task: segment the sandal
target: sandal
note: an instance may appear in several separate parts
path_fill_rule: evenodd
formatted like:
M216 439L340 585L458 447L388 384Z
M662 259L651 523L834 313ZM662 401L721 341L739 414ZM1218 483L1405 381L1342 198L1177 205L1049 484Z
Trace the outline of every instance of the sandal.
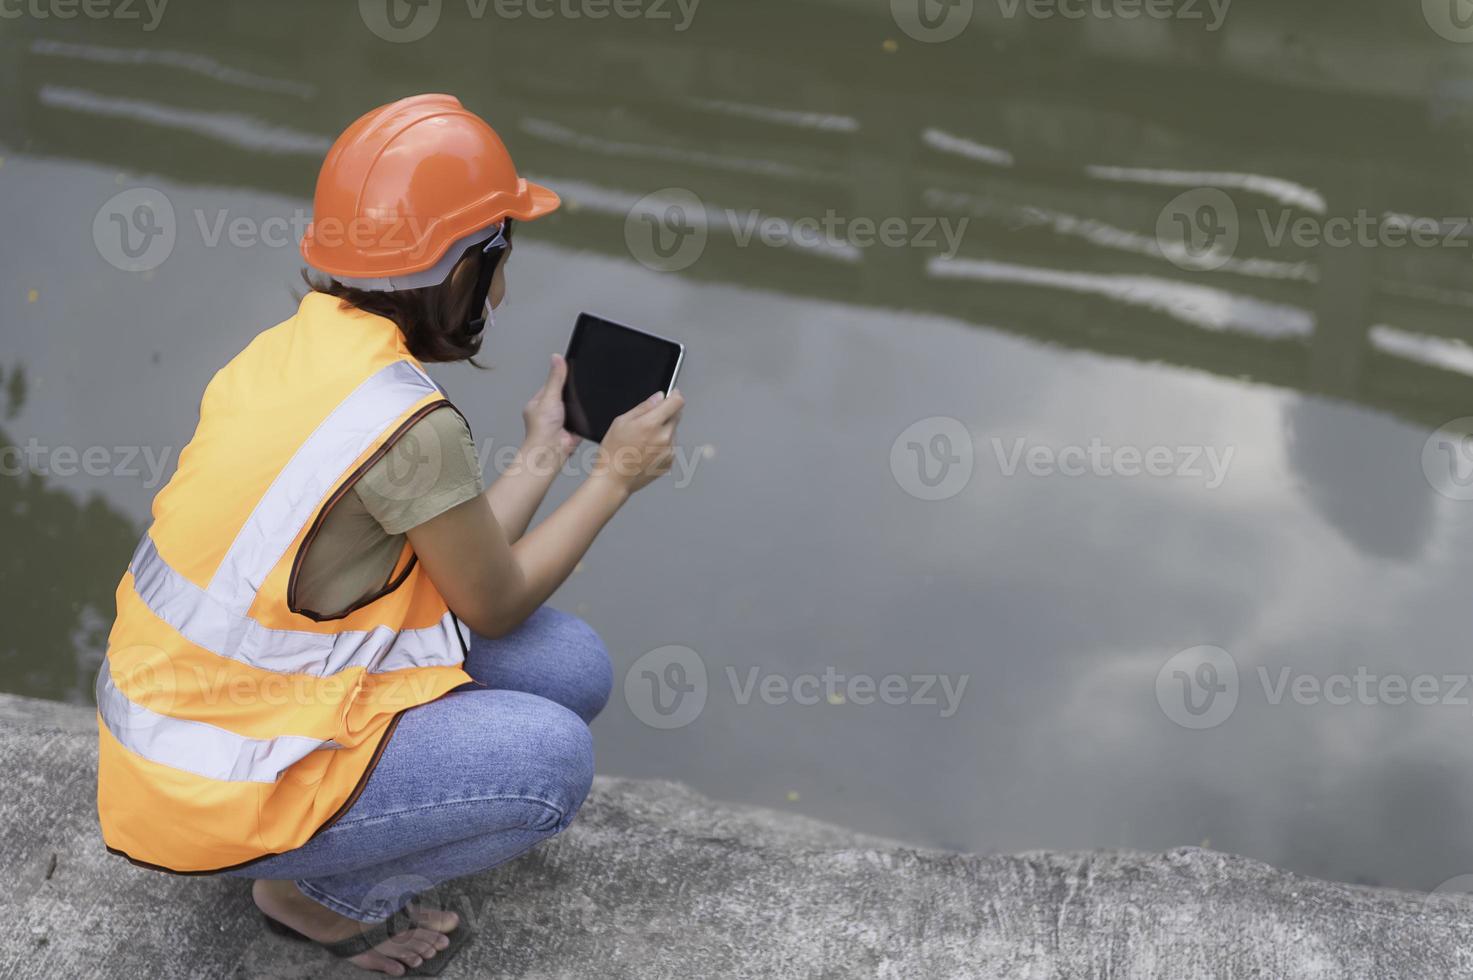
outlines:
M333 943L318 942L262 912L262 916L268 929L276 934L293 940L311 942L338 958L350 958L371 950L394 935L416 926L405 910L401 909L382 922L370 924L361 933ZM447 934L450 943L445 949L437 951L435 956L424 960L419 967L406 967L405 976L438 976L472 934L463 919L455 930Z

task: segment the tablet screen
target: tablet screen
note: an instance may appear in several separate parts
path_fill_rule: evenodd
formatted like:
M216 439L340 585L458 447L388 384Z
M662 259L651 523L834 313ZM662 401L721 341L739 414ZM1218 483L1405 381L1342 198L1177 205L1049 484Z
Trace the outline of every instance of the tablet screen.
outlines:
M583 312L577 320L567 351L568 374L563 393L567 429L577 435L600 442L614 419L657 392L668 392L673 384L684 351L680 344Z

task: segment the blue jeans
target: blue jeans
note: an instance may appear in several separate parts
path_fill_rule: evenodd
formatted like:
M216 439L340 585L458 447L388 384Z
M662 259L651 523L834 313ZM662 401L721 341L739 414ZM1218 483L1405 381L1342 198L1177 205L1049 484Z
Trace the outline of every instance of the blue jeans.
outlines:
M250 878L294 879L303 893L336 912L361 921L384 920L421 890L504 863L569 826L589 790L593 774L592 739L587 725L605 705L613 683L609 655L595 632L580 619L544 606L512 633L495 641L474 635L464 669L479 683L463 685L435 701L406 710L357 801L335 823L301 846L224 874Z

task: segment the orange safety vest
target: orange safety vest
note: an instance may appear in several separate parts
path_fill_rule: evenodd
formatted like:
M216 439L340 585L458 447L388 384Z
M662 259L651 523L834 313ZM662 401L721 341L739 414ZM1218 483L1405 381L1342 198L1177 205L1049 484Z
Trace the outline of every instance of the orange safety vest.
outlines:
M449 402L407 349L399 329L385 318L342 307L336 297L310 292L292 318L262 333L212 379L203 396L197 432L180 455L177 472L153 501L153 520L116 592L117 616L96 685L99 722L98 809L107 849L149 866L176 872L216 872L297 847L349 809L373 769L402 711L437 698L471 678L461 669L467 637L406 543L397 568L379 594L336 618L318 618L298 610L293 589L301 558L328 511L416 420Z

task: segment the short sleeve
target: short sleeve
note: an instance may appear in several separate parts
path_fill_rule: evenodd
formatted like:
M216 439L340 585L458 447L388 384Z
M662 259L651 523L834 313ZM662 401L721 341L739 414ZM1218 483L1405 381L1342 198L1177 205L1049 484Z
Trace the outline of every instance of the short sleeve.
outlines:
M384 457L372 466L356 483L355 491L367 510L389 535L400 535L483 492L481 473L472 437L461 415L448 406L431 411L401 436Z

